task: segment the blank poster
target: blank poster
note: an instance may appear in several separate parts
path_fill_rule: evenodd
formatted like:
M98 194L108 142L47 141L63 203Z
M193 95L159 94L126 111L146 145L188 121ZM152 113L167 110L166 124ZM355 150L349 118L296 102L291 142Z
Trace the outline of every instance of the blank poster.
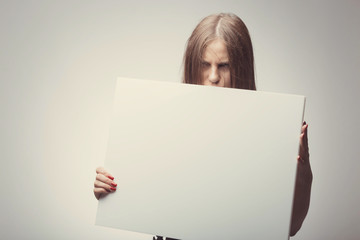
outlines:
M104 168L112 173L118 186L117 191L99 200L96 224L126 230L187 240L214 239L288 239L295 182L298 150L305 101L305 97L293 95L175 83L119 78L115 92L114 107Z

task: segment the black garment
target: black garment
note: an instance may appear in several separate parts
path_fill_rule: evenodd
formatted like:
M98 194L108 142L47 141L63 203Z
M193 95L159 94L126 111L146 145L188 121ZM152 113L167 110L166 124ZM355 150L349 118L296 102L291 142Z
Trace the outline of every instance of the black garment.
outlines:
M157 238L157 240L163 240L163 237L161 236L156 236ZM170 238L166 237L166 240L180 240L178 239ZM153 240L156 240L155 236L154 235Z

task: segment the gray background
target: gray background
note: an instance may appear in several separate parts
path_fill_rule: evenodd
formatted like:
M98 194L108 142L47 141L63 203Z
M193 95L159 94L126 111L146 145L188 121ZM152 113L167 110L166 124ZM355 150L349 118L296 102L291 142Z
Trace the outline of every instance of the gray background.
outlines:
M307 104L305 118L309 124L309 140L314 179L310 210L302 229L293 239L358 239L360 235L360 188L359 137L359 111L360 17L360 2L350 1L303 1L299 2L281 1L201 1L145 1L141 2L117 1L0 1L0 105L1 203L0 226L2 239L100 239L150 239L146 235L94 226L97 202L92 192L96 166L102 165L105 157L110 113L116 78L121 76L180 82L182 56L187 38L200 19L212 13L233 12L242 18L249 28L254 44L258 90L307 95Z

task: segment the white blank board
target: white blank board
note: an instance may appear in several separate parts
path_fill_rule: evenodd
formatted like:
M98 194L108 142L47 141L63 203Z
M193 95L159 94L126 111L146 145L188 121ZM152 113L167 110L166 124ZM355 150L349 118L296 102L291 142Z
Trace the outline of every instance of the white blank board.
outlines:
M115 92L114 109L110 129L105 166L114 176L118 184L117 191L99 200L96 224L121 229L188 240L211 239L288 239L289 232L300 135L305 102L305 98L301 96L175 83L119 78Z

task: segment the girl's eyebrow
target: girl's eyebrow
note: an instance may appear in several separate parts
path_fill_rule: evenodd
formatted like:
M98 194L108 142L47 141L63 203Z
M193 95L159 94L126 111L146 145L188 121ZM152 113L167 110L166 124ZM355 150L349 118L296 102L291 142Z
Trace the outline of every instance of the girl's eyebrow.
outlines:
M222 60L217 64L224 64L224 63L228 64L229 62L229 60ZM208 63L210 62L204 59L202 59L201 62L203 62L204 64L204 62Z

